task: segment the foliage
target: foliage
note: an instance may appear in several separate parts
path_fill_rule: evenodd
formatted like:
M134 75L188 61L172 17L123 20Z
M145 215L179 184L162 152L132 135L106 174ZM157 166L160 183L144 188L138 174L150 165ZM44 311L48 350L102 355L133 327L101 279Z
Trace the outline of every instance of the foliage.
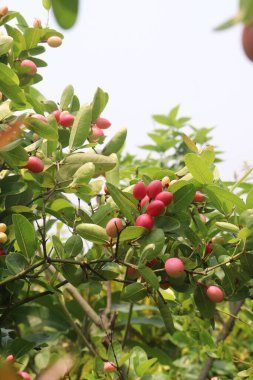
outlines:
M0 40L0 89L2 96L0 107L0 190L0 219L7 227L8 240L1 245L0 343L2 362L9 353L14 355L18 367L31 373L32 378L66 354L73 358L72 379L140 379L144 380L197 379L207 358L212 361L210 373L200 379L213 375L223 378L252 378L252 369L249 359L253 352L251 300L252 296L253 230L253 198L252 185L246 182L248 172L237 182L222 182L217 169L219 152L210 143L211 128L198 129L190 124L190 118L179 116L179 106L172 109L168 115L153 115L157 127L149 135L153 143L140 147L149 153L145 159L122 152L127 130L120 130L108 141L102 136L94 142L91 138L92 128L106 106L109 94L98 88L91 102L82 106L70 84L64 89L59 102L49 100L34 87L43 78L38 73L31 75L26 68L21 67L20 62L27 59L35 63L38 68L47 64L37 56L45 52L44 43L49 36L64 36L49 28L31 28L18 12L10 12L0 19L5 31ZM142 180L147 185L153 180L161 180L166 176L170 177L169 191L173 193L173 199L162 216L156 216L154 228L150 231L134 225L141 208L132 193L133 185ZM185 265L184 277L165 279L164 262L171 257L179 257ZM206 286L218 285L225 292L225 302L218 307L206 296ZM124 229L114 238L108 237L105 226L114 217L120 217L124 222ZM61 125L52 113L59 108L75 118L73 125L68 127ZM30 156L35 156L43 160L44 170L36 173L26 168ZM103 364L106 360L115 363L116 372L109 374L103 372ZM196 190L205 194L202 202L193 202ZM129 268L137 272L137 278L129 275ZM15 17L18 27L8 25ZM45 121L33 114L46 115ZM212 241L211 253L205 250ZM155 266L146 266L155 258ZM163 289L166 281L170 288ZM240 311L240 317L232 327Z

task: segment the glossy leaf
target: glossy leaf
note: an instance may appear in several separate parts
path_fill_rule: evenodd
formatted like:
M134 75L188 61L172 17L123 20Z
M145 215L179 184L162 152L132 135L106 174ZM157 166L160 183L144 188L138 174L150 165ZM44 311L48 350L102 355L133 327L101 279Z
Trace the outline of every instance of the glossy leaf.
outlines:
M120 234L120 243L124 241L130 240L134 240L141 237L144 233L145 232L145 228L144 227L132 226L127 226Z
M68 85L64 90L61 96L60 103L60 108L63 110L67 110L69 105L71 104L74 94L74 89L72 85Z
M201 286L197 286L195 291L194 294L194 300L197 307L202 317L210 319L212 319L214 315L215 309L215 303L209 300L206 294L206 290Z
M36 248L37 250L37 243L34 226L29 222L29 220L22 215L18 214L14 214L12 217L16 240L22 254L29 258L31 258L35 253Z
M213 174L206 162L203 158L192 153L190 153L185 156L185 162L188 169L192 175L194 179L196 179L199 183L204 184L208 184L213 182Z
M93 99L92 106L92 123L94 123L98 118L105 108L109 98L108 94L101 89L102 88L97 88L96 92Z
M161 297L158 296L156 300L156 304L161 314L161 316L163 320L167 331L172 335L175 330L175 329L172 317L170 310L169 304L164 302L161 298Z
M73 125L71 129L69 144L70 149L78 148L81 147L88 136L90 132L92 116L92 109L90 105L85 105L80 108L80 109L77 114Z
M79 1L77 0L51 0L52 2L52 6L55 17L59 25L64 29L68 29L72 27L75 23L77 18Z
M127 285L123 290L121 294L121 297L122 301L126 301L134 303L142 300L147 296L147 292L145 286L139 283L132 283L134 284Z
M116 204L127 218L128 219L133 222L135 221L137 214L137 209L134 203L132 203L122 191L111 184L107 182L107 187L110 194L112 198Z
M83 242L80 236L76 235L73 235L67 240L64 246L65 251L66 253L66 257L77 256L77 255L82 253L83 251Z

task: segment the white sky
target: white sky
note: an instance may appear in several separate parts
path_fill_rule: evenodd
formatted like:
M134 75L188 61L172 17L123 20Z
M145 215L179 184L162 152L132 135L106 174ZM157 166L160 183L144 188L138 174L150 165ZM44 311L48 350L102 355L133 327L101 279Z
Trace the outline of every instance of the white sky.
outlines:
M66 33L63 46L57 49L50 49L41 57L46 59L50 66L39 70L45 81L37 87L49 98L58 100L65 85L72 83L82 103L92 100L93 94L98 86L107 91L111 98L103 115L112 121L111 134L123 126L127 126L129 131L126 147L131 152L138 152L137 146L149 141L145 134L152 129L151 115L155 113L167 113L174 105L181 103L181 116L191 116L195 126L216 126L213 142L225 152L223 157L225 161L219 167L223 178L228 179L232 177L234 170L239 170L243 161L253 164L252 150L253 110L252 103L253 73L253 64L245 58L241 46L241 25L224 32L214 32L213 28L234 14L237 9L237 1L233 0L80 0L81 6L77 26ZM10 9L19 10L31 24L34 17L40 17L45 24L47 15L39 0L5 0ZM49 26L58 28L51 16Z

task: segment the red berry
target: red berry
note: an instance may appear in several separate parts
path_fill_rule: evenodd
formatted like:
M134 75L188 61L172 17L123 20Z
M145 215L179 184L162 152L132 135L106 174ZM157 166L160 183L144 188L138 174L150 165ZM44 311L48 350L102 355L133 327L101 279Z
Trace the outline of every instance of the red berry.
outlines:
M97 119L95 123L98 128L105 129L109 128L111 125L110 121L104 118L101 118L101 117Z
M160 193L155 197L155 200L158 200L163 202L165 206L169 205L173 199L173 193L166 191L164 191Z
M200 191L196 191L195 195L193 199L193 202L198 202L196 203L200 202L203 202L204 198L204 196Z
M5 361L7 362L5 363L12 363L14 360L14 356L13 355L9 355L7 356Z
M27 60L23 60L20 65L22 67L31 69L25 74L31 75L31 76L35 75L37 71L37 67L35 63L33 61L26 59Z
M218 287L213 285L211 286L209 286L206 291L207 296L211 301L216 302L218 303L223 301L224 299L224 294L222 290Z
M175 278L181 277L184 273L184 264L182 260L177 258L170 258L166 260L165 265L165 269L167 273L170 277Z
M136 269L132 267L128 267L127 270L127 275L130 279L134 279L133 280L138 278L139 277L139 273L137 269L136 271Z
M242 45L245 53L248 58L252 61L253 61L253 24L245 26L244 25L242 36Z
M104 187L104 193L107 195L109 195L109 191L106 185Z
M103 130L99 128L95 125L93 126L92 126L91 130L91 134L89 136L89 141L92 142L96 142L100 137L104 136L104 134Z
M61 112L59 119L59 124L63 126L64 127L69 127L73 125L75 119L76 118L67 111L62 111L64 112Z
M61 111L60 110L56 110L52 112L52 114L55 118L58 123L60 120Z
M158 216L164 213L165 209L165 206L163 202L159 200L153 200L147 207L147 214L151 215L152 216Z
M165 290L169 288L170 286L169 282L169 278L170 277L166 276L164 278L163 276L161 283L160 282L160 287Z
M110 362L105 362L104 365L104 372L109 373L111 373L116 371L116 367L114 363Z
M213 249L213 244L210 242L206 244L205 251L205 256L211 253Z
M153 226L153 221L152 217L148 214L142 214L137 217L135 224L137 226L141 226L149 230L152 230Z
M39 158L35 156L31 156L28 158L28 162L26 166L25 167L29 170L34 173L39 173L43 171L44 170L44 166L43 161Z
M6 253L5 249L0 247L0 256L5 256L6 254Z
M155 180L151 182L150 183L147 187L147 195L148 195L150 199L154 199L158 193L162 192L162 184L160 180Z
M158 261L155 257L154 259L153 259L145 265L148 266L146 267L152 268L157 265Z
M31 117L42 121L46 123L48 123L48 122L47 118L43 115L39 114L33 114Z
M55 47L53 48L59 47L62 43L62 39L60 37L56 36L52 36L47 39L47 44L51 47Z
M133 188L133 195L137 200L141 200L145 197L147 193L147 189L144 183L143 182L139 182L135 184Z
M147 195L140 201L140 205L142 209L149 201L150 200L148 196Z
M19 371L18 374L25 380L30 380L30 376L27 372L21 371Z
M123 228L124 227L123 224L122 220L119 218L113 218L107 223L106 228L106 232L108 236L112 237L116 237L118 234Z

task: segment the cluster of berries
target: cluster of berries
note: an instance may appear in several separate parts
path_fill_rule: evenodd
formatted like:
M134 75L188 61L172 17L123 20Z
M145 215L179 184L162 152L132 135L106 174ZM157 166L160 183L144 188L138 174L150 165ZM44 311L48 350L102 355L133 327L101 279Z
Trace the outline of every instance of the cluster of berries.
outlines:
M94 124L92 124L91 128L91 132L89 136L89 141L92 143L97 142L100 137L104 136L104 132L103 130L108 128L111 126L111 122L109 120L99 117Z
M6 232L7 228L6 224L2 223L0 223L0 244L5 244L8 239L8 238L5 232ZM0 247L0 256L1 256L5 255L5 251L4 249Z

